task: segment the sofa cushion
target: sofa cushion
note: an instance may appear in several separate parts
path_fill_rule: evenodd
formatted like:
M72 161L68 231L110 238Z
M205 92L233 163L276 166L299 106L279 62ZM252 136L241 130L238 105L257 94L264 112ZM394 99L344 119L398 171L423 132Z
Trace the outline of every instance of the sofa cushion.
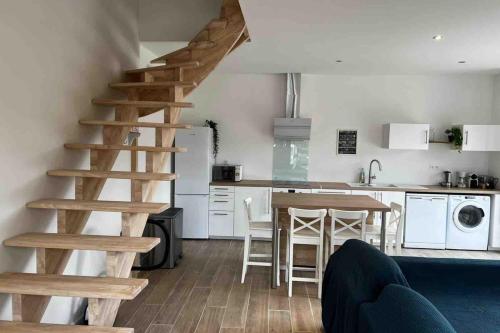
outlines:
M407 286L408 284L398 265L390 258L371 245L358 240L349 240L330 257L324 276L322 295L322 316L325 333L357 333L359 307L362 303L375 301L385 286L392 283Z
M411 289L400 285L389 284L381 293L378 299L372 303L365 303L361 305L359 313L359 333L457 333L444 316L437 310L435 306L424 297Z
M411 287L431 301L436 307L449 321L458 333L500 333L500 261L463 259L451 259L404 257L395 257L395 261L399 264Z

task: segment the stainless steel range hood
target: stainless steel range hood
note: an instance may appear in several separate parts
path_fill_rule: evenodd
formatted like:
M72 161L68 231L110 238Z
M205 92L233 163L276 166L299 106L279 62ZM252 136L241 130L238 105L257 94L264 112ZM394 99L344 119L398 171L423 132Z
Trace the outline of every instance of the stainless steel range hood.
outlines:
M288 73L287 76L286 105L285 114L285 118L274 118L274 137L279 139L298 140L309 140L310 138L311 125L312 119L308 118L299 118L300 104L300 93L301 73Z

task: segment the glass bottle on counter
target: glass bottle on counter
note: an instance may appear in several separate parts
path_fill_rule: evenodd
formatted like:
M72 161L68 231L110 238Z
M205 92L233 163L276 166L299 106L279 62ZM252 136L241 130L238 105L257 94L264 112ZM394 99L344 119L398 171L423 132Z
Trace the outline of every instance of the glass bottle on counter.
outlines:
M365 183L365 173L364 168L361 168L359 176L359 183L361 183L361 184Z

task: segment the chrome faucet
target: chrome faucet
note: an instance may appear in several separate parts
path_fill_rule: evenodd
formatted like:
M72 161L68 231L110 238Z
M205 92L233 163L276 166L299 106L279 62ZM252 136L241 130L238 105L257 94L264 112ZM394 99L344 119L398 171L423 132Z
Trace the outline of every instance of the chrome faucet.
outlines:
M376 176L374 175L372 175L372 165L375 161L378 165L379 171L382 171L382 167L380 161L376 159L373 159L370 163L369 167L369 171L368 184L370 185L372 184L372 180L376 179Z

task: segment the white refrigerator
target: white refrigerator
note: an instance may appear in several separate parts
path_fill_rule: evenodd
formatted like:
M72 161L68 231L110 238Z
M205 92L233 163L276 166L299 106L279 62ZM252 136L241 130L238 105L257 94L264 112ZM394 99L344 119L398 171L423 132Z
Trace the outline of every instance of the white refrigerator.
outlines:
M175 207L183 208L183 238L208 239L209 184L211 177L212 153L211 141L212 135L211 129L207 127L194 127L190 129L177 130L174 144L178 147L186 147L188 152L176 154L175 167L177 178L175 182Z

